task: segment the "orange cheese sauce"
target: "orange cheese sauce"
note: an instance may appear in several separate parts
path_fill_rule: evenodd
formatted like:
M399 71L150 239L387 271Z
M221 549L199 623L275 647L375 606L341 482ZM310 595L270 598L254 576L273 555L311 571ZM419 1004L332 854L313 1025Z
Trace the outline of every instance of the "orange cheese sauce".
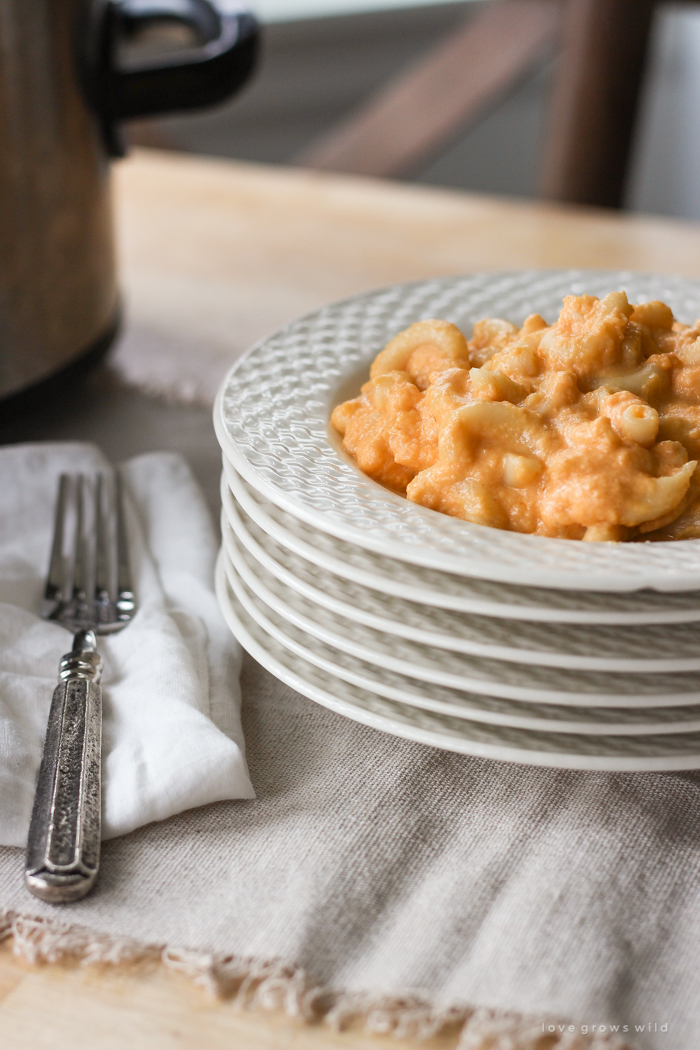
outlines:
M501 319L478 321L469 342L455 326L441 319L417 322L391 340L374 361L360 396L335 407L331 421L343 438L343 446L365 474L416 503L478 524L553 537L605 541L700 537L700 320L689 326L676 322L669 307L659 301L632 306L623 291L602 298L569 295L555 324L550 326L538 315L529 316L521 328Z

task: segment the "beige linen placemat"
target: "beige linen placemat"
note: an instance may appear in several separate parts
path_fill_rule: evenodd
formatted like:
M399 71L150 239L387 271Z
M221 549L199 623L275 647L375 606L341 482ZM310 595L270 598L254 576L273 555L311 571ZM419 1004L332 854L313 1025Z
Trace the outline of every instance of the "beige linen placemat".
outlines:
M700 818L700 774L597 774L543 770L473 759L390 737L337 716L294 693L246 658L242 683L244 727L251 774L259 799L205 807L106 843L99 887L86 901L59 909L39 903L22 889L22 851L0 849L0 912L27 956L53 958L70 949L96 960L127 958L146 946L193 974L223 994L337 1022L360 1016L373 1028L415 1035L435 1030L447 1018L464 1020L462 1047L540 1048L544 1026L565 1018L548 1047L616 1046L619 1037L648 1050L691 1050L700 1029Z

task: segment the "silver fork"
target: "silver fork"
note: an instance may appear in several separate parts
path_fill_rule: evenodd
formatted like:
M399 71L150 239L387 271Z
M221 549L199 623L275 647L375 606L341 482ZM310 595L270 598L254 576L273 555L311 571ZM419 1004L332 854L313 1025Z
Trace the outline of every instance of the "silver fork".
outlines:
M59 683L53 694L31 820L26 857L25 878L27 887L35 896L52 903L67 903L84 897L93 887L99 869L101 830L101 744L102 710L100 681L102 661L96 650L96 636L122 630L133 618L136 608L129 563L121 481L116 471L111 485L101 473L91 480L81 474L60 476L50 564L41 614L74 632L73 649L60 660Z

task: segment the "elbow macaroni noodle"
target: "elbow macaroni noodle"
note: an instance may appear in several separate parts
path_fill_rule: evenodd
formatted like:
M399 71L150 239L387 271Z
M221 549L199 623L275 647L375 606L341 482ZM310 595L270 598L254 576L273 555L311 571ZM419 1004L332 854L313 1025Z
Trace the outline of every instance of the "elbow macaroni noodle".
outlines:
M364 473L416 503L475 523L543 536L600 541L684 539L700 535L700 320L689 326L676 322L669 307L658 301L632 306L623 291L603 297L567 296L557 322L550 326L537 314L528 317L521 328L499 318L478 321L469 342L455 326L443 320L418 321L392 339L375 359L360 396L337 406L331 418L346 447Z

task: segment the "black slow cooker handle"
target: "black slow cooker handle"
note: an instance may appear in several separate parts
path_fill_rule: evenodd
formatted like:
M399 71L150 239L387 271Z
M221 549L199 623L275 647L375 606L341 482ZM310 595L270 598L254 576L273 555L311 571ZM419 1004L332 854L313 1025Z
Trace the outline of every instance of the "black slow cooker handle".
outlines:
M258 48L259 33L257 23L252 14L235 0L103 0L95 5L99 14L95 44L93 49L92 92L109 151L113 155L122 155L124 151L118 123L132 118L205 107L223 101L244 84L254 69ZM134 34L143 26L158 23L182 23L194 30L201 41L198 45L124 68L118 66L117 53L119 40Z

